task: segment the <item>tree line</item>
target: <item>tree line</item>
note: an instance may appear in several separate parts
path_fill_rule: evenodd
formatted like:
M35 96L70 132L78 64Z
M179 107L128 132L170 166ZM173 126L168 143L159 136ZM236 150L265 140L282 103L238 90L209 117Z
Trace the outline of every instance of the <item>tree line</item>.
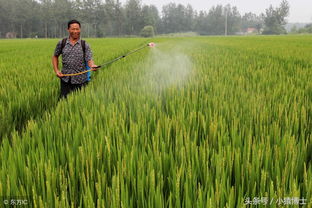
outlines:
M271 6L263 13L259 15L251 13L240 14L236 6L226 5L218 5L214 6L207 11L195 11L191 5L186 5L171 3L163 6L160 13L155 5L143 5L141 0L128 0L124 5L118 0L14 0L0 0L0 37L3 38L10 34L14 37L23 38L30 38L34 37L45 38L58 38L66 36L67 21L73 19L79 20L82 24L84 37L134 36L140 35L144 26L151 26L156 34L181 33L193 31L201 35L232 35L241 33L250 28L256 29L253 32L260 34L278 34L287 33L283 26L286 24L285 18L289 15L289 5L287 0L283 0L279 6L275 8Z
M294 25L291 29L290 33L293 34L297 34L308 33L312 33L312 23L308 23L310 24L307 24L303 27L302 28L298 28Z

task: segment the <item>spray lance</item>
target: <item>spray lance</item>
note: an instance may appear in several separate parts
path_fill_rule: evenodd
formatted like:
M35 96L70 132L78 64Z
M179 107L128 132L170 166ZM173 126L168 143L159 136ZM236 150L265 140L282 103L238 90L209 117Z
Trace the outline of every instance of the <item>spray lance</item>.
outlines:
M152 42L150 43L149 43L141 47L127 53L114 59L103 64L98 66L91 69L88 66L87 70L77 73L71 74L63 74L64 78L66 76L75 76L90 72L106 66L115 62L121 59L126 57L127 56L137 52L145 48L146 47L150 47L152 48L156 46L156 44Z

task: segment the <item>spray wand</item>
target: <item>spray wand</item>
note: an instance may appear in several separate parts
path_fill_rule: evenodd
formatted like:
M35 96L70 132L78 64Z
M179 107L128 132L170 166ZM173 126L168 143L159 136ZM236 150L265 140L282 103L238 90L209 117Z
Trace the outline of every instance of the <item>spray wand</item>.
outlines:
M83 74L91 71L95 71L100 68L104 67L117 61L121 59L126 57L127 56L137 52L145 48L146 47L151 47L151 48L155 47L156 44L152 42L150 43L149 43L139 48L129 52L128 53L118 57L114 59L103 64L96 67L94 67L88 70L83 71L78 73L70 74L63 74L64 78L66 76L75 76Z

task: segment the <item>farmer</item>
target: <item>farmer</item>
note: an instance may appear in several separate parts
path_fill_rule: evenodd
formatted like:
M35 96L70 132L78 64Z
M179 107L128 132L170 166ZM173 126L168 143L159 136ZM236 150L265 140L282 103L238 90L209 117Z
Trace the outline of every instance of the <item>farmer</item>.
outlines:
M60 98L66 98L69 93L76 90L80 89L87 84L90 79L88 73L84 73L79 75L69 76L65 74L75 74L81 72L86 71L86 64L93 70L95 71L97 66L94 63L92 59L92 53L90 48L88 44L84 41L80 39L80 32L81 26L79 21L75 20L68 21L68 29L69 37L59 41L55 49L54 54L52 57L52 61L53 67L57 77L59 77L61 82L60 87L61 87ZM59 63L58 58L61 53L62 55L62 61L63 67L61 72L59 69Z

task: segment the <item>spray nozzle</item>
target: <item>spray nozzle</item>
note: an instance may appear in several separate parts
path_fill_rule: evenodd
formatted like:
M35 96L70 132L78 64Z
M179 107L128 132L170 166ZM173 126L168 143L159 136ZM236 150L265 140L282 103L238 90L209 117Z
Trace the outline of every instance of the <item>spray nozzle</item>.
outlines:
M153 42L149 43L148 42L147 46L151 47L151 48L156 46L157 45Z

